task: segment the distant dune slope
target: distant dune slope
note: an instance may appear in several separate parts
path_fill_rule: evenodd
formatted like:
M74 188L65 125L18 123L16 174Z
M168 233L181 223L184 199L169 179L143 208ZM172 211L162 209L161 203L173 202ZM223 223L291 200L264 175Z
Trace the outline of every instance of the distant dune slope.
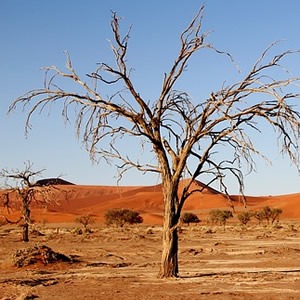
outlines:
M56 185L56 190L55 201L41 207L34 205L36 219L44 218L49 220L55 217L55 221L59 220L67 222L75 219L71 217L89 213L93 214L97 217L99 221L103 221L104 215L107 210L115 208L128 208L137 211L141 213L146 223L162 223L163 202L162 185L146 186L97 186L75 185L67 181L60 179L63 181L54 181ZM190 190L201 190L201 192L194 193L186 202L184 206L184 211L193 211L199 214L206 214L210 209L217 208L224 208L229 209L229 199L225 195L214 189L206 187L201 182L195 181L192 185ZM264 197L255 197L247 196L246 198L248 209L255 210L265 206L275 207L283 209L282 218L300 219L300 194L296 194ZM232 196L231 200L237 210L243 209L243 202L239 196ZM53 184L54 179L40 180L41 185L49 184ZM181 190L186 182L184 180L180 186Z

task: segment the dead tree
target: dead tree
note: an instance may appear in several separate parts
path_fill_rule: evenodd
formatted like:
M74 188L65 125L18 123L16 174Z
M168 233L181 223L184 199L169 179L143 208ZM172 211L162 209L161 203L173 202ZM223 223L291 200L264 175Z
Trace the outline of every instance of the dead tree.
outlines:
M96 218L92 216L94 215L89 214L83 215L75 219L75 223L76 222L82 225L83 225L84 229L84 233L88 233L92 231L88 228L89 225L94 224L96 219Z
M163 236L163 247L159 277L178 277L178 226L183 205L192 192L191 185L195 180L205 177L207 186L218 180L222 192L227 193L226 179L229 175L234 177L243 194L243 166L251 171L255 168L255 158L264 156L253 142L252 134L260 132L261 126L269 125L277 135L282 151L298 166L299 111L292 105L293 100L299 98L299 94L293 92L299 82L299 78L292 78L281 65L282 60L295 53L289 50L270 58L276 43L267 48L256 61L247 75L242 77L240 81L211 92L205 99L193 99L187 92L175 90L175 85L185 71L190 58L205 48L230 59L231 55L220 51L207 41L208 33L202 32L203 6L179 37L179 51L169 72L165 73L158 99L146 101L131 79L131 69L126 58L128 52L129 32L123 36L120 31L120 19L113 12L111 24L113 39L111 46L116 65L100 63L94 72L87 75L85 79L81 78L73 67L68 52L66 70L53 66L46 68L45 83L43 88L32 90L15 100L9 110L11 111L18 105L29 108L25 129L30 129L30 121L33 114L41 112L46 106L56 102L62 102L62 117L76 123L79 137L85 142L92 158L113 159L119 168L120 179L129 169L134 168L142 172L154 172L161 177L163 189L164 215ZM153 154L153 160L144 162L132 156L118 143L124 138L135 138L141 140L141 148ZM65 81L77 84L76 92L64 88ZM183 177L188 179L183 190L179 192L179 183ZM273 68L280 72L280 79L272 78ZM112 91L112 96L104 96L104 86ZM226 157L218 155L219 149L226 149ZM74 108L77 119L72 120L70 110Z
M8 180L12 180L16 182L15 186L6 182L5 189L1 195L2 201L2 206L6 208L8 212L11 208L12 203L14 202L14 208L16 207L20 211L21 215L20 219L13 221L8 218L8 214L4 217L8 223L14 223L16 224L21 222L23 230L22 233L22 238L24 242L29 242L29 227L32 222L31 217L31 206L33 201L44 205L51 201L55 201L54 196L55 188L51 185L45 185L43 186L33 180L36 176L40 176L44 170L34 171L32 169L32 163L27 162L23 171L18 169L10 171L4 168L0 173L0 177L4 178Z

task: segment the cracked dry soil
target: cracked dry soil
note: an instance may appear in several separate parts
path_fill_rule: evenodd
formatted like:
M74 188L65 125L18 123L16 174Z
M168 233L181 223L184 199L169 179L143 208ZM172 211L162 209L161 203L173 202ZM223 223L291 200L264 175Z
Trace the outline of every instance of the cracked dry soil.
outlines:
M250 299L300 299L300 222L284 221L276 228L254 225L244 228L237 224L228 226L225 231L220 227L209 228L202 225L183 227L179 243L180 277L175 279L157 279L161 250L161 226L142 226L119 229L94 226L92 233L87 235L75 235L71 224L48 224L37 229L44 235L31 235L29 244L20 241L21 233L19 228L4 225L0 229L0 299L103 299ZM59 262L46 264L39 262L23 267L16 267L13 263L13 255L15 251L38 245L46 245L55 251L76 258L73 262Z

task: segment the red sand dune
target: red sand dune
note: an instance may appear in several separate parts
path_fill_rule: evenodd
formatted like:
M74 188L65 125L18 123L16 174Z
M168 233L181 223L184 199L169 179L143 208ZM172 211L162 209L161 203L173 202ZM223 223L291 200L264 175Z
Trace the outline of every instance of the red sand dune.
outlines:
M32 210L32 217L37 221L43 221L59 223L66 222L73 222L76 217L85 214L93 214L99 222L103 222L105 212L109 209L116 208L127 208L140 212L144 219L144 223L149 224L161 224L162 220L163 204L162 189L161 185L149 186L99 186L67 185L57 185L58 190L57 195L56 202L47 205L47 207L35 206ZM277 196L261 197L246 197L248 209L255 210L265 206L280 208L283 210L282 219L300 219L300 194L294 194ZM215 208L225 208L229 209L229 202L227 197L223 194L211 188L204 188L201 193L198 192L191 195L184 205L184 211L193 211L202 217L206 215L209 210ZM238 196L232 196L232 203L237 210L243 209L243 203ZM198 189L204 187L202 183L195 181L190 190ZM15 212L11 212L10 217L17 217ZM187 181L183 181L180 188L181 190ZM6 212L2 208L2 212Z

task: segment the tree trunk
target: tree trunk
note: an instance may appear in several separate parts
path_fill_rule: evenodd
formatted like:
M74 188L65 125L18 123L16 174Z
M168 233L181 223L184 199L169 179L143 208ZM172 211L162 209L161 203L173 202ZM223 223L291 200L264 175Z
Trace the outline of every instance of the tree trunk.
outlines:
M22 235L23 242L29 242L29 226L26 222L23 226L23 230Z
M162 278L178 277L179 268L178 267L178 228L177 230L178 222L178 215L176 211L175 198L174 193L170 193L164 195L164 216L163 235L162 239L163 245L159 277ZM176 192L177 195L177 189Z
M23 205L23 222L24 220L22 236L23 238L23 242L29 242L29 233L30 215L30 208L29 210L28 205Z
M168 228L164 228L163 237L163 250L161 260L161 266L160 270L159 277L164 278L174 277L178 277L179 268L178 267L178 237L177 228L173 229Z

